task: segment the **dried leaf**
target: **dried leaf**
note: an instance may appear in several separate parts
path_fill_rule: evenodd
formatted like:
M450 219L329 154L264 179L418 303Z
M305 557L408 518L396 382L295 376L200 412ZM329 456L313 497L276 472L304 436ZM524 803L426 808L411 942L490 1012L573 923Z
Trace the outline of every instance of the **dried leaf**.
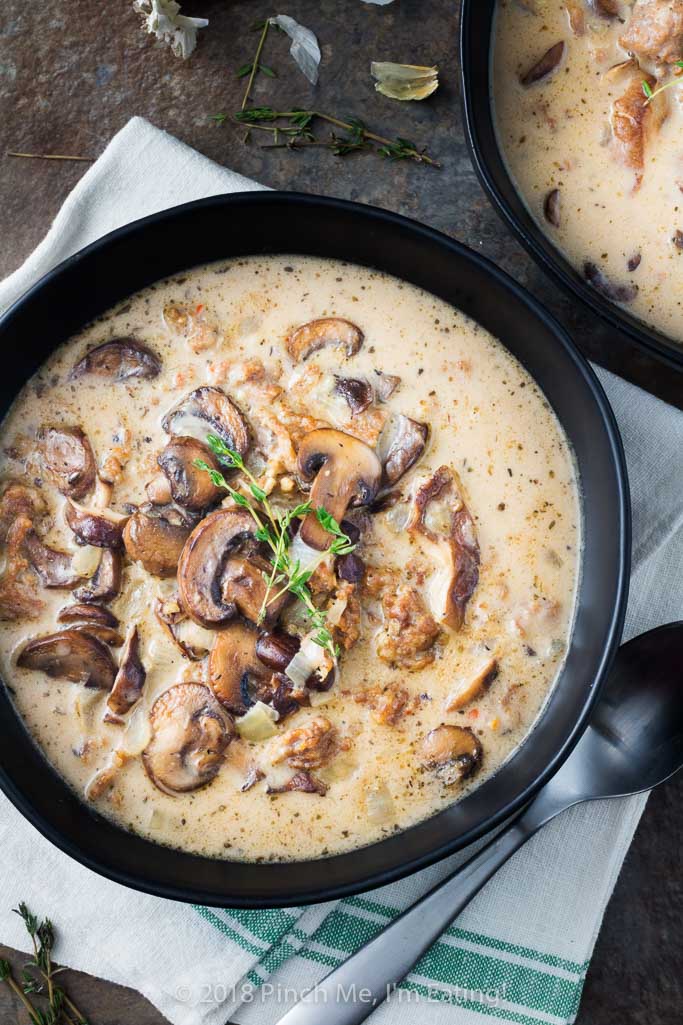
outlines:
M133 4L134 10L142 15L148 32L169 45L175 56L187 59L195 49L198 29L208 26L208 19L184 16L180 14L181 5L175 0L134 0Z
M380 6L385 6L394 1L392 0L363 0L363 2L373 4Z
M438 87L438 66L429 67L401 64L389 62L371 62L371 74L376 79L375 89L383 95L393 99L402 100L421 100L431 95Z
M288 15L278 15L270 18L270 24L279 27L293 40L290 49L290 54L311 84L316 85L318 78L318 71L321 58L321 54L317 39L313 32Z

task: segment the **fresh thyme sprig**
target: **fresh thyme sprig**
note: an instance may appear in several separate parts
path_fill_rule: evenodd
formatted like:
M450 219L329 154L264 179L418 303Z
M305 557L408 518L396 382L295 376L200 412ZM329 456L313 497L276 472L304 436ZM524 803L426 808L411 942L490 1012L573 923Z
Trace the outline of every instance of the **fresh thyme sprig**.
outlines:
M326 613L315 605L308 583L318 566L330 555L345 555L353 551L355 546L330 513L322 508L316 509L316 517L325 530L332 535L332 541L328 549L303 568L299 559L291 560L290 549L292 539L291 526L294 521L307 515L311 509L311 503L307 501L283 512L274 509L265 493L239 453L231 449L216 434L209 434L205 441L222 466L238 470L246 479L246 485L252 497L259 505L255 508L248 498L229 483L221 472L211 467L202 459L195 460L195 466L209 474L214 485L226 491L238 506L249 511L256 525L255 537L268 545L271 551L271 572L262 574L266 587L258 618L259 625L266 617L268 608L286 592L294 594L304 607L315 631L311 638L315 643L328 651L335 661L338 656L338 650L331 632L326 624Z
M52 955L55 939L54 927L49 919L41 921L31 912L25 903L21 902L13 911L22 918L33 944L33 958L26 963L21 973L21 986L15 979L8 961L0 959L0 982L6 983L23 1004L33 1025L88 1025L87 1020L59 985L55 984L55 977L61 969L54 969L52 962ZM44 994L49 1006L44 1010L35 1007L28 997L33 994ZM35 970L46 985L45 992L43 985L29 969Z
M248 128L272 133L275 145L296 148L308 145L323 146L339 157L360 150L367 150L393 160L409 159L421 163L425 163L438 168L440 164L428 155L426 151L409 140L399 137L391 139L371 131L357 117L344 120L321 111L304 109L299 110L279 111L267 106L249 108L244 107L234 115L234 119ZM347 133L344 137L333 132L328 140L317 139L313 133L312 126L316 120L325 122ZM226 114L213 115L214 120L223 123L227 118Z
M239 69L237 73L238 77L249 76L242 102L241 109L245 109L249 100L252 87L257 73L261 72L268 77L276 77L274 72L270 67L263 65L260 61L261 56L270 25L269 18L264 21L254 26L255 31L261 29L261 33L254 58L253 60Z
M677 84L683 84L683 76L679 74L674 76L672 79L653 91L647 80L642 80L642 89L646 99L646 106L658 95L667 89ZM671 66L683 70L683 60L678 60Z

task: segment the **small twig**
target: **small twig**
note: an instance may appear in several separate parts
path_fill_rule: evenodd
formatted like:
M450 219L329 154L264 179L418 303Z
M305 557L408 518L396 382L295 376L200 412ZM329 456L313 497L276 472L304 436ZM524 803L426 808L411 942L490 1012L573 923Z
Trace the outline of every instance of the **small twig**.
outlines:
M5 981L14 994L17 996L24 1006L32 1023L38 1022L36 1011L32 1004L12 975L9 963L3 959L0 963L0 981Z
M95 158L91 158L75 155L53 154L42 154L12 151L7 151L6 155L11 157L18 158L65 161L94 162Z
M250 96L251 89L257 72L259 68L259 62L269 27L269 19L265 19L263 27L249 76L245 93L242 101L241 110L245 109Z

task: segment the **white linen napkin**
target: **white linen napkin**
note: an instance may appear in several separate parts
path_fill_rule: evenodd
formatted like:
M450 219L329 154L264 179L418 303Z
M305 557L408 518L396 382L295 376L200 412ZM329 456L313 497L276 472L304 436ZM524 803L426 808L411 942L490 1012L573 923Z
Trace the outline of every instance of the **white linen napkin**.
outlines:
M0 800L0 940L26 950L28 940L11 908L24 899L39 916L51 915L60 931L56 955L62 963L141 990L174 1025L222 1025L228 1019L261 1025L276 1021L295 998L467 856L462 854L403 881L358 897L307 908L253 912L196 908L137 893L101 878L68 858L40 836L2 796ZM392 1003L374 1012L373 1024L407 1025L418 1017L424 1025L481 1025L495 1017L522 1025L559 1024L574 1021L588 964L606 905L647 799L640 797L576 808L545 828L499 872L415 969ZM71 193L44 241L20 269L0 285L0 310L5 308L52 266L107 232L144 215L199 197L262 187L208 160L137 117L128 123ZM683 494L680 484L680 454L683 449L683 414L602 370L598 370L622 431L631 481L634 517L634 568L625 635L629 636L683 616Z

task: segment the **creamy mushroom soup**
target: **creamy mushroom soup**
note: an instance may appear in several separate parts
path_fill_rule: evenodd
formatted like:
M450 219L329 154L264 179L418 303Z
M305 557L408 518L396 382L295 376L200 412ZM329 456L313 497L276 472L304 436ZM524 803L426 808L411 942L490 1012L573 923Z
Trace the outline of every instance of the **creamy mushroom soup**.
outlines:
M231 261L195 270L135 295L60 347L22 391L2 426L0 633L1 672L33 737L62 776L93 807L122 826L159 842L221 858L306 859L359 847L415 823L452 803L498 768L528 733L563 663L572 619L580 541L578 493L567 441L543 396L516 360L488 333L444 302L394 278L347 264L295 256Z
M498 0L493 59L495 116L500 143L514 180L533 217L596 291L672 338L683 342L683 19L683 0L503 0Z

